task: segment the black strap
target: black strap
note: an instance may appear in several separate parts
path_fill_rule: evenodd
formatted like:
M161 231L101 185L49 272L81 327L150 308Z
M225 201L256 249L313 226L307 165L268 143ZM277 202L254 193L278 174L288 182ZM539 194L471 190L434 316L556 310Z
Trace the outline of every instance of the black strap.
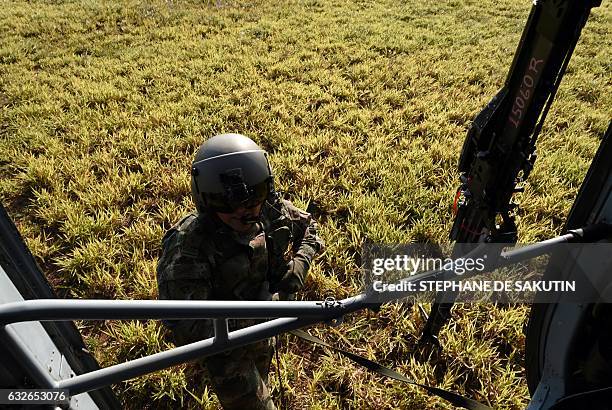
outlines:
M332 346L320 339L300 329L289 332L292 334L311 343L321 345L331 349L343 355L358 364L377 374L410 384L418 386L424 389L430 393L446 400L456 406L465 408L469 410L492 410L491 408L476 401L452 392L438 388L424 385L418 383L395 371L370 360L344 350Z

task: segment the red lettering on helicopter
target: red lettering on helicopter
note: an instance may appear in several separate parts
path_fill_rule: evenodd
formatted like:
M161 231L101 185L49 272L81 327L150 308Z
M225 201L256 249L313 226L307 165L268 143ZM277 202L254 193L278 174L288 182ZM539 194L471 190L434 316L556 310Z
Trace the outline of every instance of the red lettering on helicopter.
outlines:
M533 91L536 80L539 76L541 68L540 64L545 60L543 60L532 57L531 61L530 61L528 70L523 77L518 93L515 98L508 119L508 121L517 129L524 115L524 110L528 103Z

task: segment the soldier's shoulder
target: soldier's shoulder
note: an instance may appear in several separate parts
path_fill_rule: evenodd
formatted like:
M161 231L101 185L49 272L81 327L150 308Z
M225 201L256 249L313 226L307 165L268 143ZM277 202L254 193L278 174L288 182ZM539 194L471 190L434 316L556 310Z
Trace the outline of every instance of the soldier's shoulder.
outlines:
M179 220L176 224L172 226L168 232L170 234L174 232L178 233L182 236L187 237L196 236L200 237L211 233L214 229L212 223L206 215L195 213L190 213Z
M195 257L200 251L202 246L206 242L206 238L210 236L209 225L205 218L201 214L191 213L182 218L167 231L162 240L162 246L165 251L179 251L186 256L191 256Z
M286 199L282 199L280 200L282 207L282 211L285 216L292 220L311 220L311 214L297 207L290 201Z
M271 201L266 202L263 209L263 213L264 217L267 221L272 222L283 220L291 216L295 207L290 201L279 197Z
M165 248L168 243L176 240L179 233L184 232L188 232L193 231L194 226L194 220L197 219L197 214L191 213L186 215L168 229L162 239L162 244Z
M195 213L191 213L186 215L177 222L171 229L175 229L179 232L183 232L186 234L190 234L199 230L202 225L202 219L199 214Z

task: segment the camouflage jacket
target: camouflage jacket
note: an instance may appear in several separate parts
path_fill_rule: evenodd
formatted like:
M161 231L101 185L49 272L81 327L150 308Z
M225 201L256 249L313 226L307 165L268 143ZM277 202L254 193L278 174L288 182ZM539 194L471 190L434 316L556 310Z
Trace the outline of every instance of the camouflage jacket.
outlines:
M323 248L323 243L317 233L317 224L308 213L300 210L287 200L279 200L272 204L266 202L263 207L259 232L247 237L241 236L215 217L207 214L191 214L186 216L166 233L162 241L162 254L157 265L157 279L160 299L189 300L263 300L267 294L264 288L267 284L273 292L287 270L287 263L292 259L300 261L305 267L301 275L292 275L291 280L293 289L301 288L312 259ZM182 320L165 322L172 330L179 345L212 336L211 320ZM230 328L246 327L248 321L234 321Z

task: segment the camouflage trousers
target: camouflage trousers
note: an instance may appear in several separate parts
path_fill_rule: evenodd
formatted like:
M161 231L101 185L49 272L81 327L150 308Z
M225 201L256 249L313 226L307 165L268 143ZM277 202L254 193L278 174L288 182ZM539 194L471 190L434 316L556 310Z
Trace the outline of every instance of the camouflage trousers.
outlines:
M200 360L207 372L211 385L219 400L225 410L276 410L267 385L268 381L268 375L273 353L272 339L268 339Z
M272 339L267 339L255 343L201 359L197 362L204 368L208 381L225 410L239 409L244 410L276 410L267 385L269 370L274 350ZM166 321L165 324L170 331L165 336L178 347L207 337L213 331L209 320L182 320L180 321ZM259 323L262 320L230 319L228 323L230 331Z

